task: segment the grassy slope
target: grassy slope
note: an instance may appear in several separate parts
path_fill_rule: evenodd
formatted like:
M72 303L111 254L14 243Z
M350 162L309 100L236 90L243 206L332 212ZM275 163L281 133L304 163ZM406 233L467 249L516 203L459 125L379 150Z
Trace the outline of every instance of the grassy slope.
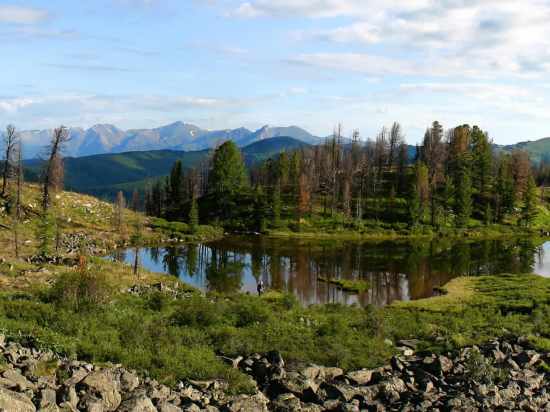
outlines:
M512 145L499 145L494 149L497 153L502 151L506 154L511 153L514 149L521 148L531 153L531 161L537 164L541 162L540 161L544 156L548 157L550 154L550 137L545 138L534 141L522 142Z

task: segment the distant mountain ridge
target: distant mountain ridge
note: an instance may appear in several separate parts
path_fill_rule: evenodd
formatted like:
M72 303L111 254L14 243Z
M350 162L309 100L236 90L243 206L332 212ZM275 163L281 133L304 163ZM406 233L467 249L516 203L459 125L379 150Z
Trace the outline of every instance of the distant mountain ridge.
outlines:
M134 188L139 188L142 193L149 178L155 180L169 173L175 161L180 160L184 169L188 166L198 166L205 161L209 150L204 149L199 151L159 150L101 154L78 157L66 157L64 161L66 189L92 194L96 196L112 200L120 190L124 190L126 195L131 196ZM309 144L295 138L284 136L266 138L255 142L242 148L242 157L247 167L271 157L276 159L282 150L298 149ZM26 181L34 181L43 168L43 161L34 159L26 162L25 167Z
M81 157L99 154L120 153L133 151L169 150L192 151L199 151L213 147L217 141L231 140L243 147L255 142L274 137L287 136L309 143L317 143L325 139L315 136L298 126L276 127L266 125L254 132L243 127L235 129L214 130L204 130L197 126L186 122L179 121L168 125L150 129L132 129L124 131L111 124L98 124L88 129L77 127L68 127L71 137L64 154L70 157ZM32 130L20 132L24 144L25 158L33 158L40 155L42 148L53 134L53 128L42 130Z

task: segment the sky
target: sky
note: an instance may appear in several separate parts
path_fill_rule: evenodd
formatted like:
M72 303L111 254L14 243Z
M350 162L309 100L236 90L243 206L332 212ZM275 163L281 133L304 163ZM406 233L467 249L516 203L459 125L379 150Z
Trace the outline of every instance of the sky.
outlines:
M478 125L498 144L507 144L550 136L550 1L529 0L387 0L383 2L366 0L89 0L0 0L0 128L12 122L21 130L52 128L63 125L89 127L99 123L113 124L121 129L152 128L182 120L210 130L243 127L255 130L266 124L277 126L299 126L320 137L331 134L335 125L341 123L346 135L358 128L363 139L372 138L395 121L401 124L409 144L420 142L426 128L436 119L447 129L461 124Z

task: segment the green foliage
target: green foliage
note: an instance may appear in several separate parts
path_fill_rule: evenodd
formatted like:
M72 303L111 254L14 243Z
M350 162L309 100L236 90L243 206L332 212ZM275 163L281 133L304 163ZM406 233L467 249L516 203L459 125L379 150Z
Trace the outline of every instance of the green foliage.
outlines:
M493 220L493 215L490 202L487 202L487 206L486 206L484 218L485 224L487 227Z
M55 217L49 209L48 211L44 212L39 221L37 227L36 234L36 238L38 242L37 250L39 254L43 254L48 255L53 253L52 244L52 240L55 236L56 232L56 222Z
M525 221L525 226L529 226L538 213L537 206L537 198L536 187L534 179L532 174L530 174L528 180L526 188L524 194L524 204L522 208L522 217Z
M269 202L271 209L271 220L270 218L271 227L275 228L279 228L281 225L281 200L278 188L271 188L269 194L270 202Z
M91 273L84 267L78 267L80 269L61 273L55 281L49 293L48 300L58 305L67 307L79 311L95 310L104 307L109 303L112 296L112 288L104 274L98 273Z
M199 223L199 214L197 202L195 198L193 198L191 202L191 206L189 214L189 229L192 234L195 234L197 231Z
M510 159L508 155L505 159L501 157L499 167L499 175L497 187L497 194L500 204L499 217L499 221L502 222L506 214L511 214L513 210L516 198L516 191L513 177L508 168Z
M416 230L420 223L421 212L420 201L420 195L415 185L412 185L409 191L407 205L407 213L409 229L412 230Z
M475 125L470 131L473 157L472 172L472 180L475 187L479 187L480 192L482 196L487 190L489 181L492 177L492 150L485 133Z
M224 217L228 217L229 203L232 202L238 191L246 184L247 176L244 164L241 159L241 155L237 146L233 141L227 141L217 149L212 160L211 171L208 178L210 187L217 193L219 197L218 201L222 209Z
M254 213L253 211L254 216L255 230L263 234L267 229L268 222L267 217L266 197L261 186L262 185L258 185L255 190Z
M455 199L455 210L456 214L455 223L457 228L463 228L467 227L472 211L473 204L470 174L466 160L466 158L459 160L459 167L457 175L457 183Z

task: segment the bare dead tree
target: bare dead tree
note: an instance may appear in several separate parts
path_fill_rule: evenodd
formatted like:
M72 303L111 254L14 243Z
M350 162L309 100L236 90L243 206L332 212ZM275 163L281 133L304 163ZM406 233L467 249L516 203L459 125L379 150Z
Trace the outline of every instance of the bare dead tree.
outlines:
M3 181L2 186L2 196L6 196L7 183L11 170L13 166L13 160L15 153L17 143L20 137L20 134L12 123L7 126L6 134L3 134L2 137L4 144L5 155L3 163L2 176Z
M119 190L115 209L115 221L118 233L123 234L125 227L125 215L126 201L123 192Z
M388 169L391 169L395 162L398 157L398 151L400 146L404 141L404 137L402 131L401 126L398 122L394 122L390 130L389 136L388 149Z
M70 134L68 130L65 126L62 125L58 128L54 129L54 132L49 142L43 149L47 157L45 169L43 172L43 192L42 205L44 212L47 211L50 205L50 198L51 192L56 190L56 185L59 186L59 178L63 177L65 173L60 173L59 169L57 169L62 163L60 156L65 148L67 143L70 139Z

